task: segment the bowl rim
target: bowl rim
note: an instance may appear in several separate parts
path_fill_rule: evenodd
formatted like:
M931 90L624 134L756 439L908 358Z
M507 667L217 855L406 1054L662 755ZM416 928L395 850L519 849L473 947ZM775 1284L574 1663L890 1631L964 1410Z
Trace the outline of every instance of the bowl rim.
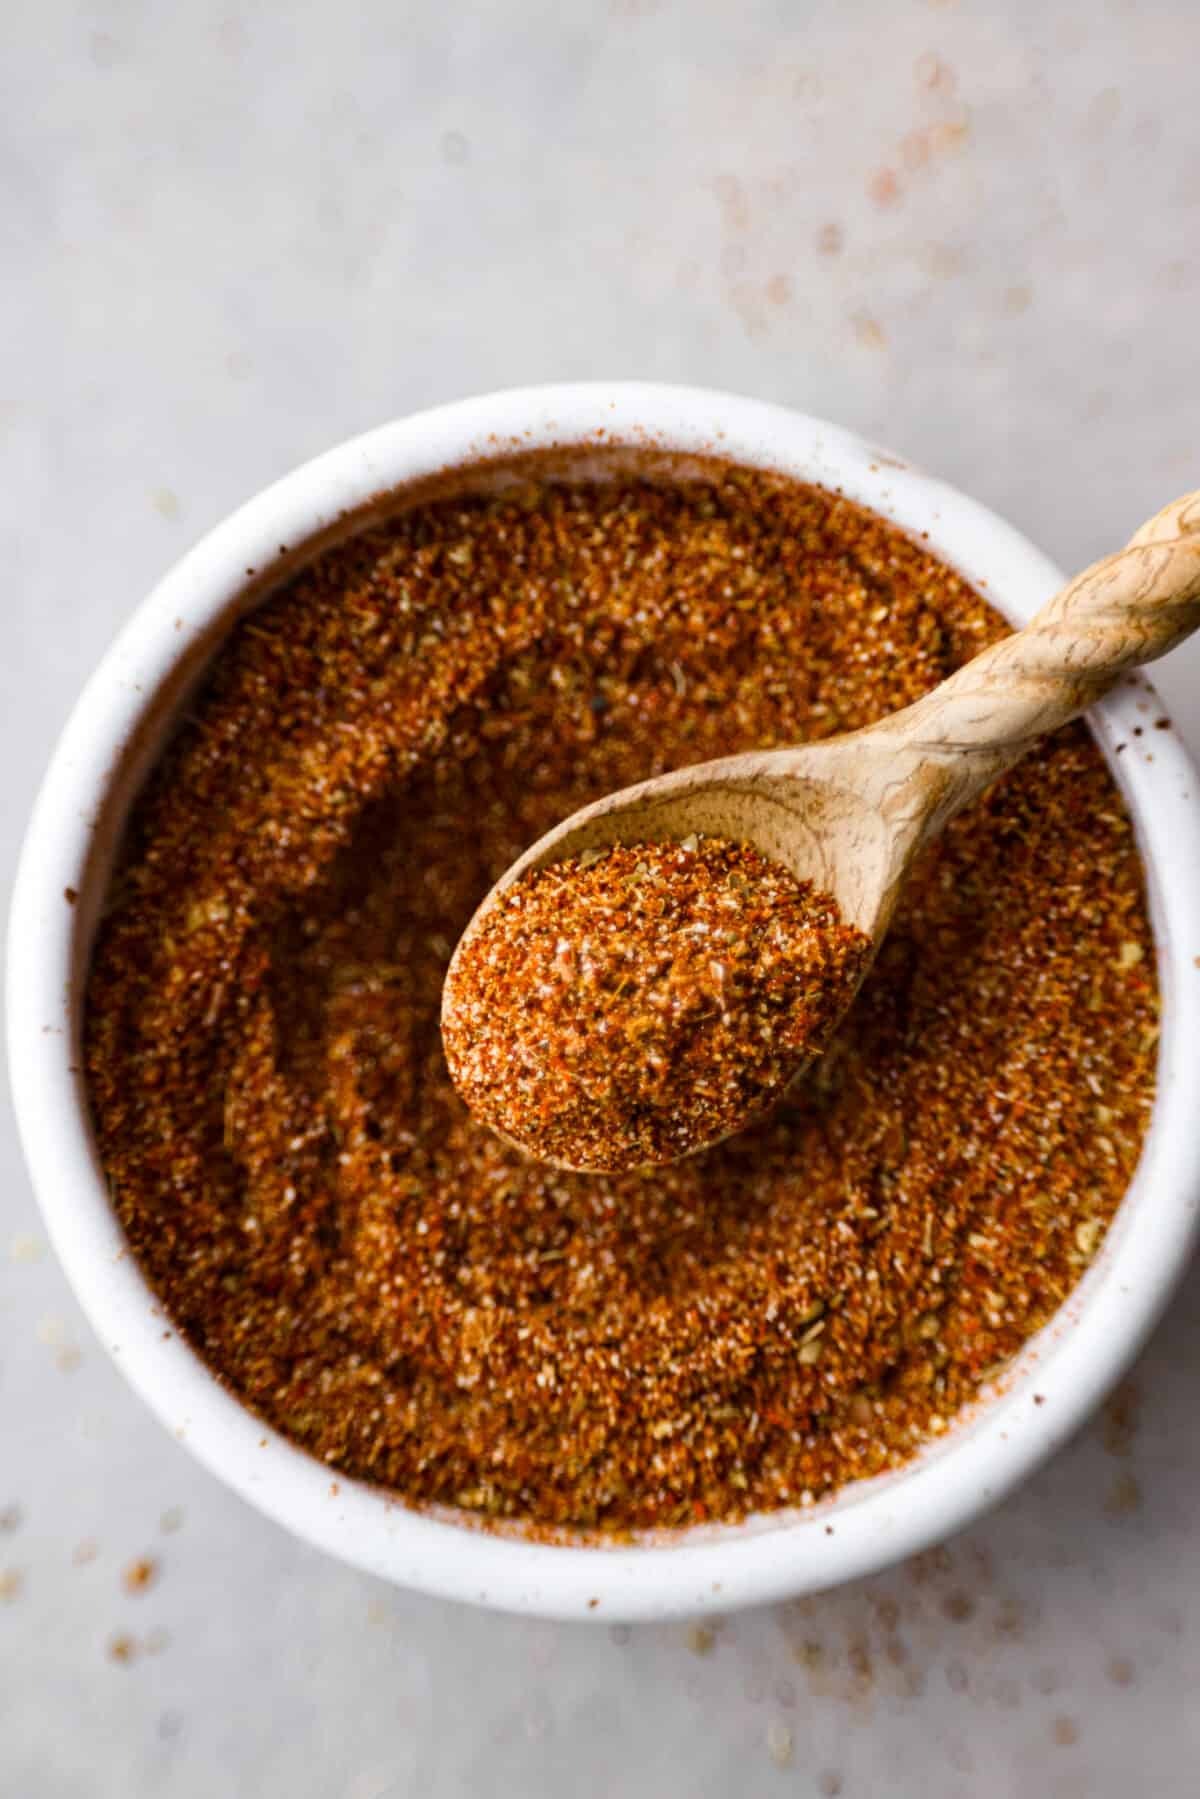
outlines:
M1088 717L1133 816L1147 876L1163 1002L1158 1095L1138 1169L1097 1259L1057 1317L1025 1347L996 1391L897 1473L855 1485L816 1507L656 1540L606 1546L535 1541L412 1508L381 1490L335 1474L246 1411L174 1332L120 1233L94 1147L78 1059L79 988L94 900L82 888L113 774L167 677L212 634L255 570L382 494L457 467L540 448L582 452L620 446L723 457L812 481L864 504L925 542L1019 624L1061 584L1061 572L1022 535L980 503L849 432L794 409L692 386L594 382L506 390L411 415L352 439L295 469L228 516L172 566L123 627L75 703L54 750L31 815L14 885L8 936L7 1026L11 1081L21 1142L50 1237L80 1303L116 1364L172 1433L229 1487L298 1536L364 1571L434 1595L554 1618L642 1619L687 1616L794 1596L872 1573L951 1534L1004 1496L1074 1431L1140 1348L1182 1274L1200 1222L1200 1063L1194 1025L1200 993L1200 777L1173 729L1140 733L1163 709L1144 677L1127 680Z

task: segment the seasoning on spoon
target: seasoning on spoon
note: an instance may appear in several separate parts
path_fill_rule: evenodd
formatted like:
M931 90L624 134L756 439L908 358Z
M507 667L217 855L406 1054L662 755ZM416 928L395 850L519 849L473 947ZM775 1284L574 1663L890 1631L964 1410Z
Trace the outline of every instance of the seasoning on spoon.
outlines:
M464 941L446 978L442 1039L451 1075L474 1114L538 1160L578 1170L613 1171L678 1160L764 1116L811 1058L821 1052L854 992L869 953L870 938L843 921L836 901L747 846L694 834L683 841L597 848L528 874L505 893Z

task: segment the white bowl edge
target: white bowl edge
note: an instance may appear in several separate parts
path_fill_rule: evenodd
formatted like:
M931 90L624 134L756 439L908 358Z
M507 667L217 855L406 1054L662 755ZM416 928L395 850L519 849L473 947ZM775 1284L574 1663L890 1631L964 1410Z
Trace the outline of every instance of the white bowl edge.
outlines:
M1015 623L1024 622L1061 581L1060 572L1016 531L978 503L838 428L785 408L700 389L633 383L591 383L511 391L457 403L380 427L307 463L233 513L171 569L126 625L79 698L56 747L31 818L14 889L9 926L8 1037L13 1092L24 1151L54 1247L101 1340L157 1415L219 1478L294 1533L365 1571L433 1594L557 1618L641 1619L723 1610L821 1589L877 1570L959 1529L1010 1490L1072 1432L1141 1347L1188 1261L1200 1212L1200 1042L1200 778L1173 730L1148 730L1163 709L1144 680L1124 684L1090 718L1130 807L1148 872L1163 1001L1158 1100L1138 1171L1097 1261L1060 1316L1027 1346L998 1393L899 1473L857 1486L809 1511L696 1530L675 1541L596 1548L532 1542L438 1519L324 1468L243 1409L173 1332L128 1250L108 1202L77 1067L79 1004L72 977L81 925L63 890L80 886L109 770L167 673L245 586L247 574L378 493L457 464L518 449L616 442L719 455L819 482L893 519L970 578Z

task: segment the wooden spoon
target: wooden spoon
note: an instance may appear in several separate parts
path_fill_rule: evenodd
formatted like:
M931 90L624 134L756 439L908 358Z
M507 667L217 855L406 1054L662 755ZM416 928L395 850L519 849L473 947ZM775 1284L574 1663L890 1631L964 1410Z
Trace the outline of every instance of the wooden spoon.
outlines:
M528 872L599 846L682 840L699 833L749 844L797 876L834 895L846 920L868 934L878 949L914 858L946 823L1041 738L1092 706L1126 671L1162 656L1200 625L1200 491L1174 502L1141 527L1125 548L1087 568L1050 600L1024 629L986 649L920 701L863 730L792 748L736 755L655 777L587 805L543 836L505 872L470 920L455 956L500 895Z

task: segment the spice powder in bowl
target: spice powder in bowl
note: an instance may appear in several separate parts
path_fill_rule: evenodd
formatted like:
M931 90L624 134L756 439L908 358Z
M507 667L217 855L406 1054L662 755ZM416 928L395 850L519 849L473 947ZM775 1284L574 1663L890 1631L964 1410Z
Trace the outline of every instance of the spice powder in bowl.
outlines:
M964 581L881 519L819 489L714 463L707 476L672 488L632 478L424 502L320 555L234 631L135 809L89 972L84 1049L99 1146L128 1241L177 1326L233 1394L336 1470L491 1519L621 1533L806 1503L855 1478L904 1464L1061 1305L1096 1250L1134 1169L1152 1103L1158 998L1139 858L1119 794L1084 726L1058 732L950 825L916 867L876 963L831 1047L768 1120L699 1156L645 1173L571 1175L524 1158L473 1118L450 1082L439 1039L440 990L453 945L485 892L528 844L583 802L683 764L860 727L915 699L1006 628Z
M452 1079L475 1114L539 1160L574 1169L608 1172L672 1162L761 1118L825 1044L849 1002L870 950L870 938L842 921L837 901L747 846L696 835L675 843L607 846L532 872L496 899L460 944L446 977L442 1017L443 1043Z

